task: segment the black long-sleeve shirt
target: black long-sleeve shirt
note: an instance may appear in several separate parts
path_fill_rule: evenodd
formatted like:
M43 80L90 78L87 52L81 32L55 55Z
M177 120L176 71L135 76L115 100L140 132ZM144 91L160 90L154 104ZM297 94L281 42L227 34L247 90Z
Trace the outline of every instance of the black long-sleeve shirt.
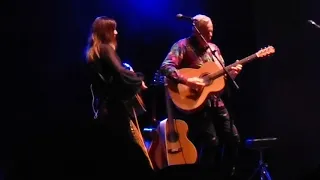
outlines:
M95 95L103 99L108 99L114 101L125 101L133 97L136 93L140 91L142 82L143 79L133 72L128 70L123 67L120 59L114 49L110 45L106 44L102 44L99 48L99 58L97 55L93 61L89 63L91 72L92 83Z
M98 126L94 126L93 137L91 140L90 144L94 150L92 154L91 153L93 161L92 166L100 168L95 168L95 172L101 173L102 177L106 174L113 174L118 169L106 167L111 164L116 167L120 164L128 169L133 166L139 167L141 170L143 167L150 166L148 160L143 159L144 157L140 156L141 151L140 147L138 147L131 131L130 120L130 115L126 107L123 102L133 98L136 93L140 91L142 82L142 79L135 73L126 69L123 67L120 59L113 48L105 43L99 46L99 56L95 56L93 61L88 62L89 72L91 75L92 85L95 98L99 101L97 109L98 113L97 121L96 122ZM136 158L141 157L141 158L137 164Z

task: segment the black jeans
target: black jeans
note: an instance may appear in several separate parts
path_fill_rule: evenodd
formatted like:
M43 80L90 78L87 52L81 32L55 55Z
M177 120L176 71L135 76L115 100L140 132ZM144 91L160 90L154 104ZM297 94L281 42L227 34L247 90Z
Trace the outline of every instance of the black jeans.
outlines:
M197 149L199 154L198 163L205 166L209 167L216 168L224 174L229 174L231 173L236 161L238 144L240 143L240 138L236 127L233 122L230 118L227 108L223 105L219 107L205 106L201 111L191 114L184 114L175 109L175 117L182 120L186 121L189 127L189 131L188 135L190 140L193 142Z

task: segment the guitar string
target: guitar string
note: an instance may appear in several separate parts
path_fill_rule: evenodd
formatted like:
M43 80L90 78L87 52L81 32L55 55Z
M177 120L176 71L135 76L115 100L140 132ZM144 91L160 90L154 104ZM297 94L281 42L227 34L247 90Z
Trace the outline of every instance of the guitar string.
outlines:
M185 155L183 150L182 149L182 154L184 161L185 165L187 163ZM177 119L173 119L176 121L174 121L175 125L175 129L177 130L176 125L177 127L176 120ZM180 138L178 139L180 147L183 149L181 146L181 143Z

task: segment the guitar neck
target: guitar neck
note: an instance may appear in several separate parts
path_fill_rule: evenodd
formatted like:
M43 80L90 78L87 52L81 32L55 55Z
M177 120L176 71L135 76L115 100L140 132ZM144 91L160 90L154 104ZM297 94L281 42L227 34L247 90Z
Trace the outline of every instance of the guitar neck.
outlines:
M232 68L231 67L237 66L235 65L241 64L243 65L257 58L258 56L255 54L257 53L253 54L247 57L235 62L234 63L229 65L224 68L228 71ZM210 78L213 79L217 78L225 74L225 71L222 69L212 74L210 74Z
M252 61L253 60L257 58L257 55L255 54L253 54L249 56L238 61L234 62L234 63L227 66L226 69L228 70L232 69L230 68L233 67L239 64L245 64Z
M169 126L168 127L168 132L173 132L175 128L174 127L174 123L171 104L169 99L169 95L167 82L166 77L164 80L165 96L166 101L167 115L167 122Z

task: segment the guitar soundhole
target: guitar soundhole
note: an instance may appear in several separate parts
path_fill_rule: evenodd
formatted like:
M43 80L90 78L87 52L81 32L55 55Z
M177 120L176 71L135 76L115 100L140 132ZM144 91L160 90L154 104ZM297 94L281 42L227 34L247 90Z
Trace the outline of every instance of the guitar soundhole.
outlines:
M199 77L199 78L203 78L204 80L204 82L206 85L207 86L211 84L212 84L213 80L209 79L211 78L206 78L208 77L206 76L210 74L206 72L206 73L201 74Z
M174 142L178 141L179 137L179 134L175 132L170 132L169 134L168 132L167 139L169 142Z

